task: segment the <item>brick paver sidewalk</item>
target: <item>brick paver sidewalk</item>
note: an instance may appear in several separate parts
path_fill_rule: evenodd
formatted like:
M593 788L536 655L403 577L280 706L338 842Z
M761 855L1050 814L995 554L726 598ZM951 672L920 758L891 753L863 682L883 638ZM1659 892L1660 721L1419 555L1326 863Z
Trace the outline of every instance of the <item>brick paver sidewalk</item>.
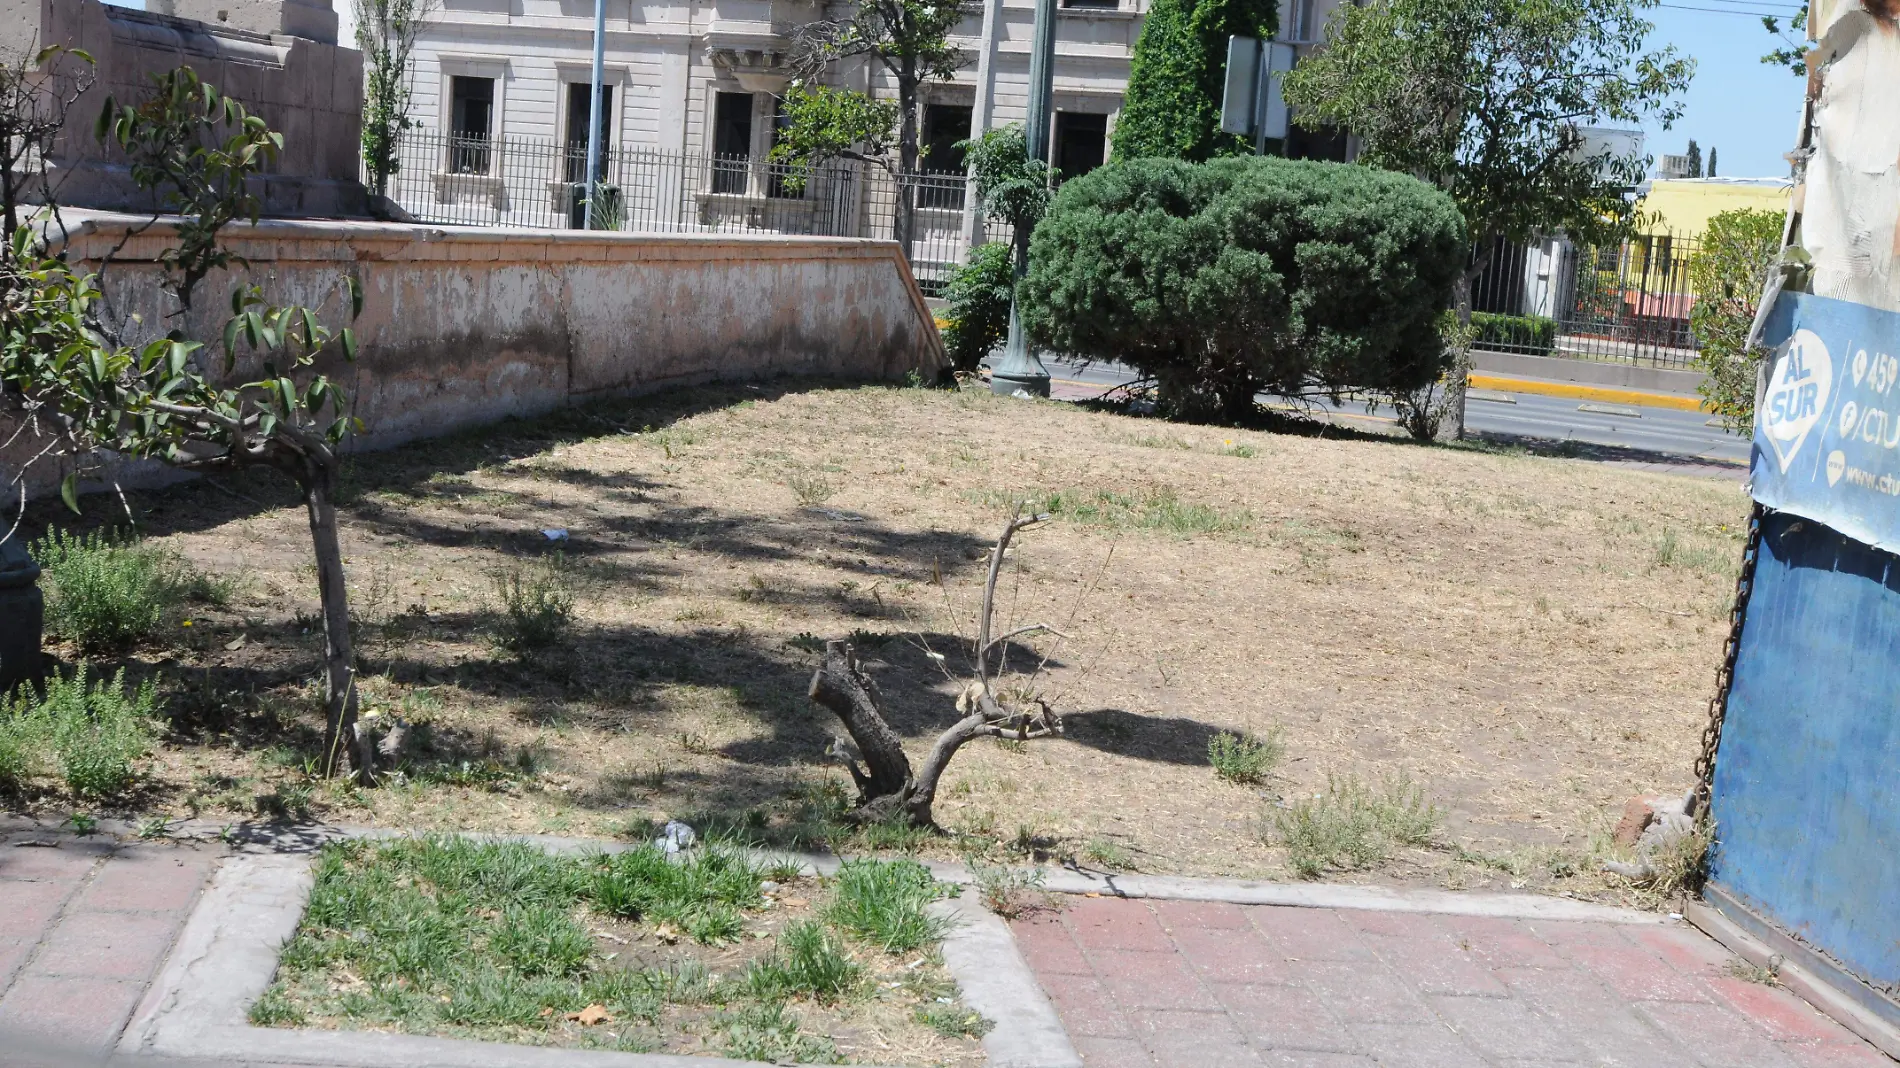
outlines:
M78 1052L103 1053L113 1045L165 958L223 849L207 844L126 844L102 835L86 837L65 834L15 833L0 835L0 1033L43 1038Z
M1105 898L1082 898L1065 911L1015 922L1018 945L1055 1004L1088 1068L1270 1066L1328 1068L1572 1065L1893 1068L1893 1062L1786 991L1729 975L1729 953L1687 926L1538 921L1408 913Z

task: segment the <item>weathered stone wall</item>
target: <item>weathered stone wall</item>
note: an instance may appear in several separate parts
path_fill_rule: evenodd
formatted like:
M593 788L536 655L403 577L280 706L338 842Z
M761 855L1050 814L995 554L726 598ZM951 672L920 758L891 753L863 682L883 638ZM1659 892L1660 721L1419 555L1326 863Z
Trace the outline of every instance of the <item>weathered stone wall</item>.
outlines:
M89 67L73 56L58 57L47 65L46 75L69 87L77 77L94 80L71 111L65 132L48 160L62 205L119 210L149 210L151 197L134 186L122 161L96 141L93 124L107 95L132 103L150 94L152 76L186 65L284 134L284 152L254 183L267 215L366 215L366 195L360 183L359 145L363 92L361 53L335 45L334 15L326 2L253 5L237 13L260 16L264 6L298 15L284 32L259 32L226 22L204 21L102 4L96 0L0 0L0 53L19 54L56 44L87 51L95 62ZM321 17L328 16L328 41L295 35L291 31L322 35ZM189 10L201 13L213 5L201 2ZM172 0L158 0L153 7L171 8ZM229 16L233 4L215 4Z
M805 374L860 380L901 380L912 370L931 380L948 364L929 310L895 243L854 239L442 229L372 222L270 220L228 230L226 244L249 261L249 269L207 278L182 323L189 336L206 340L204 367L221 366L219 343L233 285L255 282L268 300L319 305L326 324L348 322L343 274L355 273L364 291L357 362L325 368L348 392L365 427L360 446L380 448L513 416L530 416L596 397L630 394L682 383ZM129 239L106 274L112 317L134 341L156 336L179 322L157 284L156 257L172 240L162 224ZM83 215L66 245L76 260L95 262L141 220L127 216ZM242 353L230 382L262 374L256 358ZM34 472L40 488L58 475Z

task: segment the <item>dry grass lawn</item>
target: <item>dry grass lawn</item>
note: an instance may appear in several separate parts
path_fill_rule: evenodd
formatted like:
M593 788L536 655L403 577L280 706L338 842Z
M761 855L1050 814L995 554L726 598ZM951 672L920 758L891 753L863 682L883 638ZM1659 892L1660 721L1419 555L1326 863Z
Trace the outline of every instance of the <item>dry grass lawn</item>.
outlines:
M1056 519L1019 538L1000 591L1007 622L1051 621L1069 635L1017 645L1012 665L1048 658L1035 683L1066 718L1066 737L1024 745L974 744L951 767L938 817L964 838L925 847L946 853L978 843L1142 871L1288 878L1284 852L1266 831L1276 810L1344 775L1375 783L1405 774L1446 810L1436 842L1345 878L1617 892L1590 871L1624 799L1638 792L1686 789L1723 636L1747 502L1734 484L1484 448L1455 449L1190 427L966 393L791 385L680 392L501 426L356 461L344 529L371 708L427 724L405 777L374 791L309 781L302 770L317 719L314 573L302 514L286 486L263 472L185 486L137 500L145 529L202 568L244 577L238 598L132 659L168 679L178 724L132 808L147 816L305 814L343 823L613 835L671 816L745 812L777 829L841 771L822 756L836 724L803 697L817 641L858 631L898 730L920 751L952 718L953 686L928 653L962 660L989 543L1013 500L1049 502ZM556 527L578 596L577 622L556 649L519 656L496 645L497 575L548 555ZM1280 732L1287 756L1261 784L1235 785L1212 774L1206 748L1215 732ZM18 803L51 812L73 803L45 792Z

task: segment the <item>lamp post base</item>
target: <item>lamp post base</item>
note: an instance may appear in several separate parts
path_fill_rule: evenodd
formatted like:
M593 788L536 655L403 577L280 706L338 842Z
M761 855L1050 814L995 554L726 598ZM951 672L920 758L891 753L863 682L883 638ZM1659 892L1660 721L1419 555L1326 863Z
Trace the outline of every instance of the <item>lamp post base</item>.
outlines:
M991 389L994 394L1013 397L1023 393L1031 397L1046 398L1050 396L1050 375L1029 345L1012 301L1008 338L1003 356L992 368Z

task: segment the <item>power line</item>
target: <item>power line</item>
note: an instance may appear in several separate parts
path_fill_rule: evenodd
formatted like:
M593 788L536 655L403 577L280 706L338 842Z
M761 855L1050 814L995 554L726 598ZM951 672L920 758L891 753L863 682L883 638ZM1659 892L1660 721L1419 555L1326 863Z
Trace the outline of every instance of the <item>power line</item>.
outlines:
M1666 3L1661 3L1655 6L1666 9L1726 15L1734 15L1758 19L1763 17L1774 18L1786 18L1792 13L1789 9L1773 11L1760 11L1699 7Z

